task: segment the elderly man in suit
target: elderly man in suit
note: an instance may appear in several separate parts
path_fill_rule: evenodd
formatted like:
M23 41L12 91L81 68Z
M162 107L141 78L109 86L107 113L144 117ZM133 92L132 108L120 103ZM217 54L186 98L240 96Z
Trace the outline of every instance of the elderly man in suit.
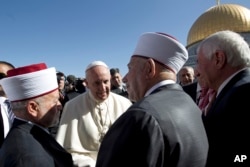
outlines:
M203 117L203 121L207 132L209 143L209 149L207 165L208 167L221 166L233 166L237 165L237 155L245 155L250 158L250 137L248 133L250 131L249 110L249 98L248 98L250 90L250 50L249 46L242 36L232 31L221 31L211 35L201 42L197 50L197 70L201 78L205 81L209 88L213 89L217 92L217 96L210 109ZM249 158L239 164L244 166L249 166Z

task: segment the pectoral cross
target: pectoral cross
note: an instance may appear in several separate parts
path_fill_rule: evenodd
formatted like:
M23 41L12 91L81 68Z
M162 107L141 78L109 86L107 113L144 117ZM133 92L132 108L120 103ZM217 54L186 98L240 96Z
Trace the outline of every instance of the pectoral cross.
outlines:
M99 135L99 139L100 143L101 143L105 135L108 130L108 127L106 126L105 125Z

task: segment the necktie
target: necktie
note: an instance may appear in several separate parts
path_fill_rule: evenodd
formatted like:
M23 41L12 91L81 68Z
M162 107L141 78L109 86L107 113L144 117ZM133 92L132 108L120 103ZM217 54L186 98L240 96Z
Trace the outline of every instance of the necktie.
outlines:
M201 107L202 109L203 104L204 106L205 101L208 101L206 100L208 99L204 100L206 97L207 93L209 89L207 88L203 88L200 90L200 94L198 100L197 98L197 103L200 109Z
M205 109L204 114L206 116L212 105L215 100L217 93L218 92L214 91L210 94L209 101L209 102Z
M201 99L200 97L199 105L198 105L200 109L201 109L204 114L205 116L207 112L210 108L211 104L215 98L216 94L216 93L217 92L212 89L203 89L201 93Z
M14 119L14 114L13 114L11 106L11 102L9 100L5 100L4 104L5 103L7 107L7 110L9 118L9 119L12 123Z

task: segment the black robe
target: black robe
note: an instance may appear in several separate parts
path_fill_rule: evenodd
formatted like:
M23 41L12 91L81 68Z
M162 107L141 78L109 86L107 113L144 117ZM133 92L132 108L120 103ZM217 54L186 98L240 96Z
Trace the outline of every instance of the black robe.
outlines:
M12 127L5 140L0 150L0 167L60 167L69 167L73 166L71 154L67 153L57 142L52 136L43 129L35 125L16 119L15 119L13 123Z

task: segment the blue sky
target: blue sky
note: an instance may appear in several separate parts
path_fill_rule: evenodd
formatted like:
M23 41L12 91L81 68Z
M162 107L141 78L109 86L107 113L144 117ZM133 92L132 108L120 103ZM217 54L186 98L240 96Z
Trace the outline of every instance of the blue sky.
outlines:
M56 69L65 73L66 75L73 74L79 77L85 77L85 67L91 62L97 60L103 60L110 68L115 67L119 67L123 76L127 73L127 64L134 49L137 41L140 35L145 32L164 32L172 35L185 45L189 30L197 18L208 9L216 4L216 0L115 0L0 0L0 59L11 62L16 67L37 63L44 62L50 67L56 67ZM220 4L230 3L242 5L250 9L250 0L221 0Z

